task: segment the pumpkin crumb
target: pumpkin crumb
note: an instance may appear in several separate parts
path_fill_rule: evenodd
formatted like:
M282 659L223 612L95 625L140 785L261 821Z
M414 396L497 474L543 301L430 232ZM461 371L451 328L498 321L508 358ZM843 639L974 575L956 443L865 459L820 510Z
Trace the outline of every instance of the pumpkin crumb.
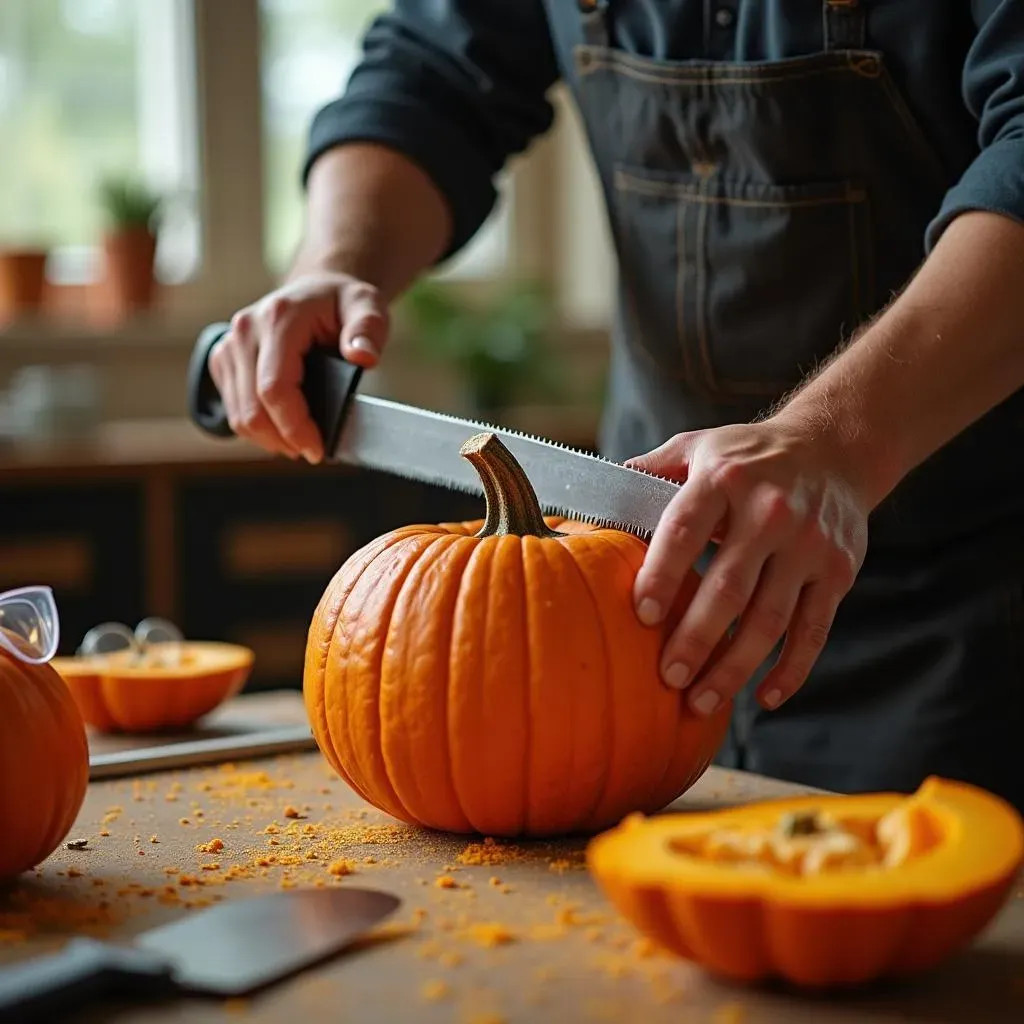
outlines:
M108 829L104 828L101 828L98 834L102 837L109 837L110 833Z
M299 819L305 817L298 809L291 805L287 805L284 809L283 813L286 818L295 819Z
M66 873L68 878L73 878L80 877L84 874L82 871L74 867L69 867Z
M343 877L355 873L356 869L353 863L347 860L339 859L331 863L328 867L328 872L332 875L339 877Z
M443 874L436 878L434 884L437 888L446 889L456 889L464 887L449 875Z
M203 853L215 853L224 850L224 844L222 840L218 838L214 838L209 841L196 846L196 851Z
M443 980L430 980L425 983L421 990L421 996L426 1001L439 1001L447 997L450 993L450 988Z
M741 1024L746 1020L747 1016L745 1008L742 1003L734 1002L725 1004L716 1009L713 1018L714 1024Z
M157 844L160 842L159 837L155 835L151 835L148 841L152 844Z
M489 948L507 944L513 942L516 937L512 931L500 923L480 923L470 926L464 933L467 937L481 946Z

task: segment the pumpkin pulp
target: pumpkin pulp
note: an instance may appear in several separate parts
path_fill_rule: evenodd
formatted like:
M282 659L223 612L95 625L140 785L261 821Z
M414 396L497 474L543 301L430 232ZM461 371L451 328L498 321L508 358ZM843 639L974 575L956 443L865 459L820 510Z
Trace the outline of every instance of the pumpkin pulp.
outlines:
M838 815L813 808L781 814L773 827L756 826L715 828L696 835L669 839L669 847L677 854L730 865L735 868L772 871L791 876L809 876L826 872L893 868L925 853L943 841L945 830L943 820L926 806L906 801L879 817Z

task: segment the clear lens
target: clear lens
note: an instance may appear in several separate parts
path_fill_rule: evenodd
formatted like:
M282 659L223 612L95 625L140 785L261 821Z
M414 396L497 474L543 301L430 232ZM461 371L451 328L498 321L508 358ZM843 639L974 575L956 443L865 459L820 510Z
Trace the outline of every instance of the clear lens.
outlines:
M141 649L151 651L159 662L166 665L179 662L183 651L184 638L180 630L172 623L165 619L153 617L140 621L135 630L135 638Z
M9 591L0 595L0 645L21 660L31 663L43 663L55 657L59 643L59 619L51 587L35 586Z
M99 656L128 651L136 659L142 658L147 652L155 655L160 662L170 663L180 658L184 639L179 629L168 620L152 617L141 621L134 630L121 623L109 622L98 625L86 634L78 650L79 654L85 656Z
M137 643L135 635L128 627L120 623L112 622L107 622L94 627L86 633L78 649L78 654L83 656L104 655L137 648Z
M153 617L145 619L138 624L134 632L134 636L139 643L146 646L157 644L169 643L180 644L184 639L179 629L172 623L165 619Z

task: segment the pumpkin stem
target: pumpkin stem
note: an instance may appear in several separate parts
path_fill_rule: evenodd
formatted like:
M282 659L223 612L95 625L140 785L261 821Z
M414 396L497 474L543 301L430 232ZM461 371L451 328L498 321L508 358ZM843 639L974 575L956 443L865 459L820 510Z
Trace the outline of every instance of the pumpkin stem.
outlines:
M482 432L468 439L461 447L460 454L473 464L480 478L486 501L486 520L476 537L502 536L507 535L520 536L555 537L561 535L546 524L534 489L523 469L509 450L494 433Z

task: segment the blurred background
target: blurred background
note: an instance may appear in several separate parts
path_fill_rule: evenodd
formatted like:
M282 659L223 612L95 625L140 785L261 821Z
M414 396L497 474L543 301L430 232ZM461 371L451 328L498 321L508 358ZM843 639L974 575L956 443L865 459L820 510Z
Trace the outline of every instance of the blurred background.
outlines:
M86 630L102 621L167 616L190 637L247 643L257 651L253 689L298 686L310 612L331 575L352 550L397 524L479 515L480 503L403 481L339 468L297 466L239 443L206 440L185 419L184 371L197 333L272 288L295 248L303 222L299 174L310 117L321 104L339 95L359 55L362 31L387 0L0 0L0 587L48 582L56 591L63 621L62 653L72 653ZM365 378L364 390L403 401L478 417L587 448L593 445L604 376L613 279L605 216L576 115L556 88L557 126L504 174L501 204L468 249L402 300L386 365Z

